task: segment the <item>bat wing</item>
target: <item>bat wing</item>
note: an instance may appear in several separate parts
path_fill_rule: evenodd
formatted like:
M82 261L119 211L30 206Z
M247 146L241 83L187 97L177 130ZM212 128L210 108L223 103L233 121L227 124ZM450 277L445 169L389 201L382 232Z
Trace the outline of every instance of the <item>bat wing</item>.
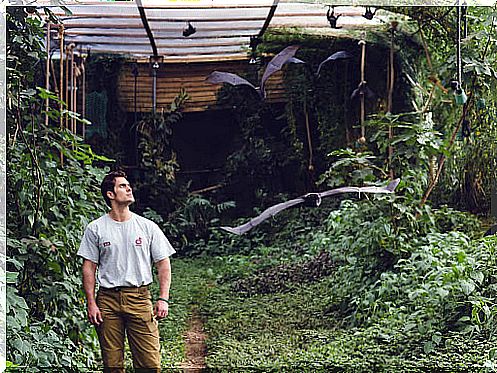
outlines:
M285 202L274 205L265 210L259 215L246 223L236 227L228 227L224 226L220 228L231 233L238 235L242 235L268 218L274 216L280 212L288 208L299 204L304 202L304 198L299 197Z
M281 69L284 64L289 62L293 58L300 46L296 45L292 45L287 47L280 52L271 60L266 68L261 81L261 90L264 94L264 85L268 78L277 71Z
M389 183L386 187L378 187L374 186L370 187L344 187L333 189L323 192L319 193L320 197L325 197L337 194L348 193L387 193L385 194L393 193L400 182L400 178L397 178Z
M245 79L235 74L226 72L214 71L206 77L206 82L212 84L220 84L225 83L236 86L237 85L247 85L256 90L258 89L252 84Z
M305 202L305 198L311 194L317 194L320 198L338 194L354 192L357 193L363 192L364 193L393 193L400 182L400 179L395 179L389 183L386 187L342 187L333 189L320 193L311 193L304 196L281 203L272 206L265 210L259 215L246 223L236 227L230 227L224 226L220 228L230 233L238 235L242 235L268 218L273 216L286 209Z
M355 192L359 192L360 187L339 187L341 188L337 188L329 190L320 193L318 194L322 197L327 197L333 195L346 193Z
M305 64L306 62L302 60L295 57L293 57L289 59L286 63L290 63Z
M321 62L316 73L316 77L318 77L320 73L321 69L325 63L336 60L341 59L347 59L353 57L351 56L353 55L346 51L339 51L334 53Z
M371 100L375 99L376 95L367 85L364 89L365 97L370 100Z
M400 178L397 178L389 183L386 187L374 187L376 186L368 187L363 187L359 188L359 192L370 193L385 193L387 194L394 193L396 188L399 184L400 182Z
M360 88L356 88L352 93L350 97L351 100L355 99L359 94Z

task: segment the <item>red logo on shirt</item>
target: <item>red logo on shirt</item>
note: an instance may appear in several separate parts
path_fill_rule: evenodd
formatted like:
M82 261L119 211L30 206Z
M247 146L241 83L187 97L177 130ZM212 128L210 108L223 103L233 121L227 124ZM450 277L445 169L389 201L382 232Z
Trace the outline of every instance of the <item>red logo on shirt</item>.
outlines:
M142 245L142 240L140 236L139 238L135 240L135 244L138 245Z
M109 242L104 242L103 245L103 247L107 247L111 245L111 243Z

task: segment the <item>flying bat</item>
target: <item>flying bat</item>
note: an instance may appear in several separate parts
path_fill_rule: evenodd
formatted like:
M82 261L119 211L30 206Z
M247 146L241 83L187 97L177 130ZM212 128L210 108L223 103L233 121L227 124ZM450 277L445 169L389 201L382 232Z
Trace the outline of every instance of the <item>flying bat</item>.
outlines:
M389 183L386 187L378 187L374 186L366 187L342 187L318 193L309 193L294 199L271 206L256 217L246 223L236 227L221 226L220 228L230 233L238 235L242 235L268 218L273 216L286 209L303 203L304 205L318 207L321 203L322 198L338 194L347 193L378 193L389 194L393 193L400 182L399 177Z
M217 84L226 83L232 85L247 85L257 91L261 98L266 98L265 84L268 78L273 74L281 69L286 63L304 63L304 61L294 57L300 46L296 45L292 45L287 47L277 54L268 64L263 75L260 83L260 87L256 87L245 79L235 74L226 72L214 71L206 77L206 82L212 84Z
M363 95L368 99L373 99L377 96L376 95L368 86L366 82L367 81L361 81L358 86L352 93L350 97L352 99L354 99L358 97Z
M321 62L316 73L315 74L316 77L319 77L320 73L321 70L324 64L328 62L337 60L342 59L348 59L352 57L352 56L353 55L346 51L338 51L329 56L324 60Z

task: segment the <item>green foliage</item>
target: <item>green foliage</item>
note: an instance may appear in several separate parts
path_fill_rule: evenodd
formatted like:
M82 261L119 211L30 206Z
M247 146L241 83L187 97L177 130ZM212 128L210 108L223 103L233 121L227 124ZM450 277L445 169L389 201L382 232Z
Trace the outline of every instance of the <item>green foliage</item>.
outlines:
M494 357L478 352L495 347L495 307L493 297L495 238L471 242L465 234L451 231L465 225L472 226L475 219L447 208L430 212L431 219L421 220L411 233L401 226L403 219L395 214L394 223L388 220L390 208L383 208L388 202L375 199L375 203L368 202L356 203L345 201L340 209L330 214L325 230L315 229L306 238L302 252L290 259L289 254L295 251L291 241L277 237L272 249L260 244L251 250L251 256L231 256L221 258L216 270L219 279L201 308L207 322L209 354L207 358L208 367L225 371L242 368L272 371L316 371L340 368L349 371L422 371L426 369L456 369L478 371L483 364L491 365ZM298 221L292 220L288 229L299 227ZM320 275L309 282L315 268ZM331 273L318 265L331 266ZM395 198L390 204L401 205ZM324 249L326 253L316 257Z
M171 104L168 110L157 113L152 113L144 118L136 124L136 128L140 136L138 147L141 154L140 164L144 170L144 175L137 180L136 185L137 192L142 196L140 203L145 206L152 206L154 210L165 216L176 209L178 202L173 196L179 196L181 192L175 184L175 173L178 169L178 165L176 161L176 155L171 146L172 129L172 125L178 122L182 117L181 109L188 97L185 91L181 91Z
M26 18L25 8L9 8L8 96L7 121L9 129L7 168L7 269L8 273L7 296L7 358L16 365L32 371L56 367L80 370L95 364L96 332L86 321L86 310L79 271L80 263L74 258L85 225L105 211L99 195L99 183L105 171L91 166L95 161L106 162L107 158L96 155L79 137L57 127L60 115L84 121L77 113L57 109L61 103L54 94L36 86L37 77L34 72L42 70L36 66L44 56L41 22L35 11L33 18ZM44 98L51 104L48 111L49 125L44 124L44 113L41 109Z
M74 259L83 229L89 221L101 215L105 210L101 201L99 183L105 171L91 166L92 161L99 158L78 138L68 132L62 132L38 123L38 127L22 130L22 137L26 142L16 142L10 146L8 164L8 234L10 238L7 246L8 262L16 278L9 286L10 296L8 300L10 307L7 313L9 349L9 356L16 364L41 367L54 366L83 367L93 364L96 335L87 323L79 269L80 263ZM60 165L59 150L64 154L64 166ZM33 175L33 166L38 167L39 178ZM31 152L27 150L34 140L37 145Z
M228 89L221 94L220 102L227 102L235 108L234 113L241 132L240 145L236 151L228 157L224 171L225 175L226 194L236 197L237 205L242 209L246 209L250 206L259 205L272 200L263 201L265 195L275 195L288 188L300 187L302 176L302 166L299 152L293 152L293 140L283 122L284 117L277 108L273 108L257 99L245 96L244 100L240 97L241 93L233 89ZM292 181L284 177L289 174L297 175Z
M369 151L363 152L359 151L355 153L351 148L339 149L331 152L327 155L333 158L337 158L331 165L329 169L320 176L319 184L325 183L330 187L336 187L346 185L359 185L365 182L372 182L377 180L381 176L385 176L385 171L374 164L375 156Z
M495 32L496 7L469 7L468 14L468 37L463 40L462 47L463 88L469 95L466 117L470 127L469 137L460 131L451 149L447 148L448 141L460 120L462 113L461 108L453 104L453 92L444 93L439 89L424 91L420 89L429 76L438 78L448 88L450 80L456 78L456 12L448 12L442 16L444 10L440 8L406 8L405 12L418 21L427 42L431 65L421 59L417 61L417 66L412 66L413 80L421 85L414 89L417 93L414 107L432 112L434 125L433 129L442 133L444 141L439 153L447 156L446 166L440 180L440 186L436 188L433 197L434 203L450 203L462 209L480 213L488 213L490 205L488 196L497 177L495 169L497 143L495 133L495 98L497 83L497 75L494 67L497 48L494 38Z
M222 214L236 206L234 202L230 201L217 204L199 195L189 195L184 199L179 201L179 205L176 210L169 215L166 221L157 212L150 208L145 209L144 216L154 221L162 227L164 231L168 233L168 238L173 242L173 246L180 250L181 255L192 255L205 254L214 255L222 251L222 247L212 247L207 244L211 238L220 236L215 227L219 225Z

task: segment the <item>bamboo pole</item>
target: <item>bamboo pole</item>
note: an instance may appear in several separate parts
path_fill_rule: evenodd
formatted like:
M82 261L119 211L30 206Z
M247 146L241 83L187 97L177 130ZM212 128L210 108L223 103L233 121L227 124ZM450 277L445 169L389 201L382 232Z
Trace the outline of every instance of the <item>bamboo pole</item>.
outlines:
M50 88L50 66L51 62L50 53L50 22L47 22L47 27L46 48L47 57L46 60L46 64L45 89L48 91ZM48 126L49 122L48 110L49 106L49 101L48 96L45 100L45 126L49 127Z
M61 23L59 26L59 39L60 43L59 48L60 52L59 67L59 73L60 97L59 95L60 103L60 112L62 113L63 109L64 95L64 83L63 79L64 73L64 27ZM60 118L60 129L63 130L63 117L61 113Z
M74 69L75 65L74 60L74 48L71 48L70 51L71 60L70 61L70 83L71 81L70 88L70 98L71 96L70 105L70 109L74 114L75 110L75 73ZM71 116L70 123L70 128L74 135L75 133L75 120L73 116Z
M360 97L360 113L361 133L361 137L359 140L360 143L366 143L365 130L365 124L364 126L365 118L365 94L361 92ZM366 40L360 40L358 45L361 45L361 84L365 84L365 64L366 44Z
M81 63L82 75L82 116L85 120L86 118L86 72L85 67L86 57L83 56L82 65ZM86 127L84 121L82 124L82 134L83 140L85 137Z
M73 66L74 73L73 74L73 88L72 86L73 92L73 112L77 114L77 102L78 86L77 81L78 83L78 78L76 69L77 69L76 63L74 63ZM74 125L74 133L77 134L77 124L76 119L73 119Z
M62 112L64 108L64 83L63 79L64 75L64 27L61 23L59 26L59 38L60 42L59 47L60 54L59 63L59 71L60 97L59 95L60 103L60 129L62 132L64 125L64 119L62 115ZM65 165L64 164L64 156L62 151L60 151L60 158L61 166Z
M391 41L389 57L388 80L388 91L387 112L392 114L393 104L393 93L395 77L394 58L394 38L395 30L397 26L397 22L393 21L391 24ZM394 173L392 165L393 153L393 147L391 143L393 136L393 129L390 123L388 129L389 146L388 147L388 161L389 167L390 179L394 180Z
M67 106L68 111L70 108L69 87L69 59L70 61L69 52L69 47L66 47L65 50L65 99ZM67 130L68 126L68 122L67 113L64 117L64 126Z

